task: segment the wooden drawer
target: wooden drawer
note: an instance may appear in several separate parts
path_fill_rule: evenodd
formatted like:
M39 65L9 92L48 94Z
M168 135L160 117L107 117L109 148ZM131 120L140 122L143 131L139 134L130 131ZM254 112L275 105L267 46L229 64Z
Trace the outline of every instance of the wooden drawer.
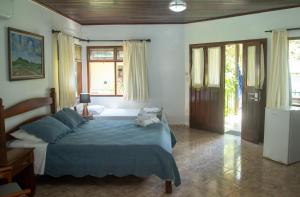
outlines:
M12 166L13 168L13 176L14 176L20 172L27 167L33 164L33 158L34 160L33 152L29 153L29 155L27 155L22 158L19 158L21 159L15 161Z

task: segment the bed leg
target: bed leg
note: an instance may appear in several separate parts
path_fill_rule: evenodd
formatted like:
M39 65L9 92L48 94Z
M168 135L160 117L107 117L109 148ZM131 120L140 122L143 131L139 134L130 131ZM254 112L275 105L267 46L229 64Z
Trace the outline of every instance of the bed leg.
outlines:
M170 181L165 181L165 193L170 194L172 193L172 182Z

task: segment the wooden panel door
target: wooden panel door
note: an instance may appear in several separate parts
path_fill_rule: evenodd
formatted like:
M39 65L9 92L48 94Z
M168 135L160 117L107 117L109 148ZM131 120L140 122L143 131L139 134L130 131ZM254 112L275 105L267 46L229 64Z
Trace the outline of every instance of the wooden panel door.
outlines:
M241 135L242 139L246 140L251 142L258 143L263 141L264 127L264 119L266 99L266 41L252 41L254 42L244 43L243 48L243 74L244 78L243 83L242 108L242 128ZM262 76L264 79L263 84L261 80ZM265 67L262 71L261 66Z
M194 88L190 84L190 127L197 129L211 131L220 133L224 133L224 79L225 49L225 45L208 45L202 46L190 47L190 62L191 68L193 63L192 60L192 52L193 48L204 48L204 82L207 78L208 62L208 49L211 47L221 47L221 57L220 80L220 87L209 87L205 86L199 89Z

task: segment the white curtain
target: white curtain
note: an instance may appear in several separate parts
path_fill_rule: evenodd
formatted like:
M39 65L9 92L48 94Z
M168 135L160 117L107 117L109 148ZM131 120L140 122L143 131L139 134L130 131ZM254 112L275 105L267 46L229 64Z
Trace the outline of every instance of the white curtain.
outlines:
M265 76L265 62L264 47L262 43L261 45L260 48L261 46L260 62L260 69L259 78L259 82L256 87L258 89L263 89L264 82Z
M207 82L207 86L210 87L220 87L220 80L221 62L221 47L211 47L213 48L208 48L208 63Z
M196 89L201 89L199 88L203 87L204 71L204 52L203 48L195 48L193 49L192 50L192 68L191 73L192 83L192 87Z
M62 108L63 107L69 107L74 105L76 101L76 94L75 77L74 54L74 40L72 36L68 36L62 33L53 34L52 41L53 72L53 80L54 86L56 90L57 100L57 106Z
M59 106L60 106L59 99L59 89L58 66L58 35L56 34L52 34L52 65L53 71L52 69L53 83L53 87L55 88L56 94L56 105Z
M148 72L147 68L146 45L147 45L146 41L125 41L123 44L124 57L123 62L124 60L124 72L125 76L124 87L124 97L126 100L139 101L147 101L149 96L148 89Z
M256 46L249 46L247 50L247 86L255 87L257 89L262 89L263 87L265 75L265 71L264 56L264 51L263 44L261 44L260 47L260 54L259 61L260 61L258 70L256 70L256 50L257 50Z
M257 82L256 79L256 73L255 69L256 65L256 46L249 46L247 49L247 86L254 87L255 87Z
M289 108L289 76L288 53L288 34L286 30L272 31L272 48L271 57L270 74L268 83L267 94L267 107L280 109L281 108Z

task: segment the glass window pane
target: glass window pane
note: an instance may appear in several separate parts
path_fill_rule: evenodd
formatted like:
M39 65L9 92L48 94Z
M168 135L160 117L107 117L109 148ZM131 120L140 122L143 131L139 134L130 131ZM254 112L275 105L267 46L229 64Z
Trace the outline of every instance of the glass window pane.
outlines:
M300 73L300 44L300 40L290 40L289 43L289 58L290 72L293 73Z
M112 48L91 48L90 51L90 60L114 60L114 49Z
M117 49L117 60L122 61L123 59L123 50L121 49Z
M202 48L196 48L192 49L192 71L191 75L192 83L192 87L198 89L202 87L203 86L204 72L204 49Z
M90 62L89 65L90 86L90 94L95 95L115 95L115 71L114 62Z
M81 50L81 46L77 45L75 45L75 61L81 61L82 59Z
M123 95L124 88L123 81L124 70L123 69L123 62L117 62L116 80L117 84L117 95Z
M208 48L208 76L207 83L208 87L220 87L220 80L221 62L221 47L211 47L213 48Z
M289 65L291 77L291 87L292 93L291 91L293 102L293 104L299 104L300 102L300 39L298 40L290 40L289 43Z
M295 98L299 98L300 100L300 74L291 74L292 91L292 97Z
M247 49L247 86L255 87L255 75L256 53L256 46L249 46Z

